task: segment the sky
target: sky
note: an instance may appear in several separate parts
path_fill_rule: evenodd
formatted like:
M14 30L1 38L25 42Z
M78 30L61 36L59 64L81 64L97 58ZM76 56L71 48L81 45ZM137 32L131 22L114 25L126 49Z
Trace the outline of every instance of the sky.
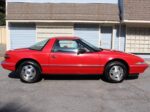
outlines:
M47 2L60 3L116 3L119 1L117 0L6 0L9 2Z

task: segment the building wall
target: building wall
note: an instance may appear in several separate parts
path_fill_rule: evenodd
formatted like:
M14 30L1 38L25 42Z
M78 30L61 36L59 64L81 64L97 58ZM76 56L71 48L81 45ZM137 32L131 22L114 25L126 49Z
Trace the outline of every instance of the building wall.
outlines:
M4 26L0 26L0 44L6 44L6 27Z
M77 36L91 43L96 46L103 48L110 49L114 49L124 51L124 47L121 47L125 44L123 40L124 40L125 36L123 36L122 35L121 40L118 33L118 25L107 24L105 25L99 24L79 23L81 24L76 23L72 24L73 23L52 23L29 23L10 23L9 27L10 33L10 45L11 49L26 47L27 47L33 44L38 41L44 40L44 39L53 37L58 36ZM120 40L120 44L119 43Z
M55 36L78 36L98 47L113 49L117 50L124 51L131 53L134 53L144 58L150 58L150 31L150 27L139 27L119 26L119 24L113 24L115 25L108 24L102 25L104 24L99 24L79 23L81 24L75 23L76 24L54 23L53 24L47 23L42 24L40 23L16 23L11 23L9 27L10 33L10 43L11 49L19 48L23 47L27 47L33 44L38 41ZM101 42L108 42L103 46L102 46ZM109 44L110 45L112 46L110 48ZM109 29L112 28L111 30Z
M58 23L54 23L54 25L50 23L42 24L38 22L36 23L36 27L32 32L32 37L28 36L32 39L34 38L33 33L35 32L36 41L39 41L49 37L60 36L78 36L92 43L97 46L101 46L105 48L113 48L114 45L113 38L118 35L113 33L115 33L112 25L108 26L110 27L111 30L108 30L109 28L105 28L105 24L104 26L97 23L97 21L92 20L90 23L94 22L96 26L96 27L92 25L93 26L88 26L88 24L87 23L83 21L86 25L84 27L82 23L83 22L80 22L82 25L81 27L78 27L75 25L79 23L73 23L69 25L65 23L58 25ZM7 0L7 2L39 2L46 3L44 2L59 3L109 3L106 5L111 4L118 4L118 0L78 0L37 0L39 1L35 0ZM17 30L20 28L17 26L14 27L10 26L9 25L10 31L9 35L11 35L8 37L10 41L10 48L12 49L22 47L24 47L22 46L26 44L19 44L19 45L13 43L20 41L22 43L24 42L20 40L15 41L15 39L20 39L19 37L19 35L22 39L24 37L26 36L25 31L26 30L29 32L32 29L28 30L29 28L22 26L22 32L21 30ZM111 20L110 22L105 20L104 22L106 25L111 23ZM111 12L110 17L105 17L108 18L109 18L113 16L112 12ZM104 14L104 17L107 12L107 10ZM115 20L115 24L116 23L119 21ZM20 33L20 32L23 34L22 37L21 36ZM117 10L117 5L115 5L116 7ZM118 14L117 12L116 16ZM18 22L17 19L16 22ZM104 24L101 22L100 22L100 23ZM25 45L28 46L30 45ZM18 27L18 29L16 28ZM118 49L117 47L116 49ZM29 21L30 23L30 20ZM108 44L110 45L107 45Z
M113 35L114 39L113 37L114 44L113 49L118 50L119 50L119 30L118 32L119 27L118 26L114 26Z
M32 31L32 38L35 38L36 41L42 40L42 39L54 36L58 36L60 35L65 36L63 35L71 36L75 35L81 37L97 46L101 46L101 41L103 36L104 40L103 38L104 41L110 40L110 38L107 39L108 36L111 37L111 43L111 48L114 49L122 51L124 51L132 53L140 54L140 56L146 57L150 57L150 33L150 27L145 27L145 24L139 24L141 25L140 28L136 26L132 27L129 27L127 23L127 28L125 25L121 26L119 26L119 24L110 26L112 27L112 31L111 34L106 31L106 29L103 33L103 29L102 27L103 25L98 24L92 25L90 25L86 23L83 25L81 22L80 25L77 23L71 25L67 25L64 23L63 25L59 25L53 24L55 25L49 25L45 26L45 25L40 26L39 23L35 26L37 27ZM119 4L120 8L120 15L122 16L124 12L123 9L123 0L119 0L120 2L118 3L118 0L73 0L27 0L21 0L23 1L17 0L6 0L9 2L43 2L64 3L107 3ZM13 34L12 31L12 29L10 29L10 44L14 43L12 41L13 35L17 36L17 38L19 38L19 34L14 33L19 31L21 30L14 30ZM24 33L29 30L28 29L26 26L26 28L23 32L24 34L22 37L26 38L27 35ZM108 22L103 26L107 25L109 26ZM12 45L11 48L13 48Z
M125 39L126 35L126 26L122 25L118 25L116 26L115 27L116 31L115 35L116 33L115 40L115 48L116 50L125 51L125 46L126 42L125 44L126 37Z
M125 36L120 39L122 45L120 45L119 44L119 38L117 32L118 34L118 29L116 29L115 28L114 25L110 24L102 25L103 24L98 24L80 23L73 23L75 24L67 23L37 23L36 26L36 40L39 41L44 39L53 37L58 36L76 36L81 38L98 47L109 49L114 49L114 47L112 46L118 45L116 48L116 50L120 50L125 51L124 50L124 41L121 41L124 39L125 41ZM114 40L114 38L118 39L118 41ZM114 33L114 28L117 31L115 32ZM120 47L120 49L119 49L119 45Z
M6 49L6 27L4 26L0 26L0 55L3 55Z

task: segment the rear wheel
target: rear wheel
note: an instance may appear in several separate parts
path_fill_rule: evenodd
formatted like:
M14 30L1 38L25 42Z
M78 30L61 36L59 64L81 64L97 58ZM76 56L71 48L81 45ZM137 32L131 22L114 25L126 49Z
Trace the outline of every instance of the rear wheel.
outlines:
M123 81L127 75L127 68L123 63L116 61L112 62L111 62L106 66L104 75L105 75L106 80L110 82L118 83Z
M19 77L20 75L20 80L27 83L34 83L40 80L41 76L40 68L37 63L30 61L26 61L21 64L20 65L18 69Z

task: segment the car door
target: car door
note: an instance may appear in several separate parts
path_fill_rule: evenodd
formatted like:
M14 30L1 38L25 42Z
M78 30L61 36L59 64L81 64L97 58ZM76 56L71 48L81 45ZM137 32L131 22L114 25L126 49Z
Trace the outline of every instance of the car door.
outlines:
M100 58L98 53L96 52L91 52L90 49L89 49L81 44L79 41L75 40L57 40L55 43L51 53L50 54L50 68L49 68L51 73L56 74L98 74L101 68L100 63ZM81 49L85 49L86 52L82 53L78 53L78 52L81 47L83 48Z

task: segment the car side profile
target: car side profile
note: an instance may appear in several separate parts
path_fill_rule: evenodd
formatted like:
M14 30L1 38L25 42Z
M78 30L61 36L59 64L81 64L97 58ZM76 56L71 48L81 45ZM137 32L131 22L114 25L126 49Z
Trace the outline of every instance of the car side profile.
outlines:
M28 48L24 48L12 50L7 51L5 55L5 60L1 63L3 68L11 71L15 71L20 77L21 81L28 83L32 83L36 82L41 78L42 74L48 75L53 74L65 74L69 75L73 74L82 75L86 74L92 75L96 74L104 75L106 80L110 82L118 83L123 81L127 76L130 76L144 72L148 66L143 59L139 57L132 54L125 53L120 51L98 48L92 45L84 40L77 37L56 37L48 39L47 39L37 43L34 45Z

